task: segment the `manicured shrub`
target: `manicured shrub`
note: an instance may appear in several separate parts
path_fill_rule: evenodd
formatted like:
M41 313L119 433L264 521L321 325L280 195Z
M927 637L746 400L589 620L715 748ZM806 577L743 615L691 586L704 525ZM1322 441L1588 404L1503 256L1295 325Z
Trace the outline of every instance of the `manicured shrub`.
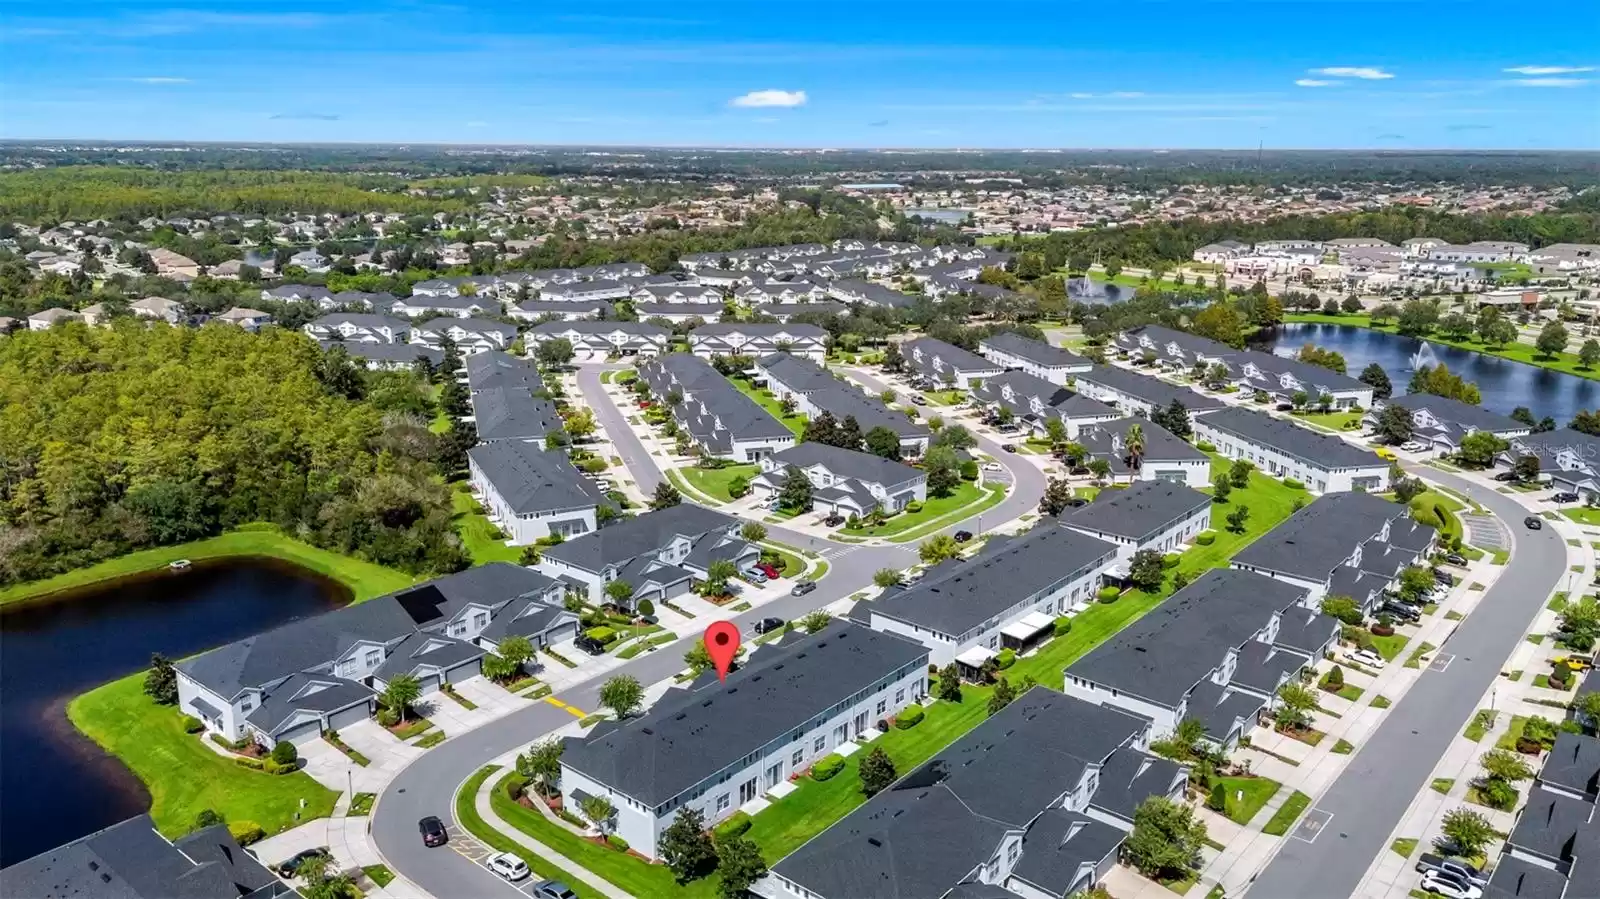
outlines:
M1167 569L1177 568L1181 561L1181 556L1178 554L1167 554L1162 559L1162 568Z
M637 611L640 616L653 616L655 613L655 607L653 602L649 598L639 599L636 605Z
M1055 619L1053 629L1054 636L1063 636L1070 632L1072 625L1072 620L1064 616Z
M742 811L737 811L730 817L713 828L713 836L718 843L743 835L753 825L753 819L746 813Z
M1212 545L1216 538L1215 532L1208 530L1200 533L1195 538L1197 545L1206 546Z
M1304 487L1303 483L1298 480L1290 478L1285 478L1283 482L1285 486L1291 489L1303 489Z
M605 625L588 628L585 635L601 643L608 643L617 637L615 628Z
M229 832L240 846L247 846L264 839L266 835L264 829L254 821L246 820L241 820L229 823Z
M1213 811L1225 813L1226 809L1226 789L1218 784L1210 790L1207 800L1206 807Z
M520 800L524 794L527 786L527 781L523 778L519 776L513 776L506 779L504 786L508 798L514 801Z
M629 843L623 838L615 834L609 834L606 839L608 844L614 849L621 852L627 852L629 848Z
M895 718L895 727L904 731L918 725L925 717L925 713L922 707L917 705L912 705L898 713Z
M837 755L831 754L814 764L811 770L811 775L814 780L821 781L826 781L839 774L845 767L845 759Z
M979 470L977 461L969 460L961 464L960 475L963 481L976 481L979 474Z
M264 770L265 766L265 762L260 759L245 757L236 757L234 760L237 765L254 770Z
M393 727L400 722L398 712L386 708L379 710L376 717L378 722L385 727Z
M293 763L283 764L267 759L262 763L262 769L265 773L273 775L284 775L292 773L298 770L298 765Z
M281 765L293 765L298 759L298 752L296 746L291 742L284 740L275 744L270 754L271 760Z
M1013 649L1008 648L1001 651L995 658L996 667L1000 670L1005 670L1015 664L1016 660L1016 654Z
M913 500L906 504L904 508L907 513L914 514L923 511L923 503L919 501Z
M186 715L182 717L182 723L185 733L191 734L195 734L204 730L204 724L197 717Z
M580 463L577 467L586 473L597 474L606 471L608 466L604 459L594 458Z
M1374 624L1370 629L1372 636L1385 637L1394 635L1394 628L1392 625Z
M1100 589L1097 594L1098 600L1103 603L1108 603L1116 601L1120 594L1119 588L1112 586L1105 586Z
M224 818L213 809L207 808L199 812L195 820L194 829L201 829L219 824L225 823Z
M1217 451L1215 445L1207 441L1202 440L1196 444L1196 448L1201 451L1209 453Z

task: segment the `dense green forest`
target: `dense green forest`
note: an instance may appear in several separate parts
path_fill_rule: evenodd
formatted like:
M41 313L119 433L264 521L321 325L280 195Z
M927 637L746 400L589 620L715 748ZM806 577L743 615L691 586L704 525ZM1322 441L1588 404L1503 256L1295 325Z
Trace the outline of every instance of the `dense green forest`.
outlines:
M448 490L434 474L440 447L425 425L429 407L425 385L411 372L364 374L339 353L324 353L305 336L272 327L257 335L224 325L187 329L128 322L106 330L71 325L42 332L20 332L0 342L0 585L45 577L139 548L188 541L251 522L271 522L307 542L415 573L457 570L467 563L452 528Z
M1454 215L1413 208L1392 208L1379 212L1348 213L1320 216L1292 216L1252 222L1189 219L1118 228L1054 233L1041 238L1021 237L1001 242L1000 247L1043 252L1049 260L1085 254L1136 266L1189 261L1198 247L1226 239L1250 242L1279 239L1328 240L1343 237L1376 237L1398 244L1411 237L1431 237L1457 243L1485 240L1519 241L1536 247L1559 243L1600 243L1600 209L1521 216L1485 215Z
M0 219L34 222L177 215L258 214L458 211L469 207L468 201L456 198L415 196L404 192L408 181L393 176L284 171L209 171L168 172L145 169L98 167L64 167L0 173Z

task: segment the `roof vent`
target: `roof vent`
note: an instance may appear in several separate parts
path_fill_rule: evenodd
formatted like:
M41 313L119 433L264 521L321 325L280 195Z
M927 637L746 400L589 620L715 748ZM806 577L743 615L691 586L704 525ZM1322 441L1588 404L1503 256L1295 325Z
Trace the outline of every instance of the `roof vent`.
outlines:
M712 699L706 699L701 703L701 707L705 708L710 706L712 703Z
M727 694L732 694L737 692L738 688L737 687L733 687L726 690Z
M653 736L655 732L650 728L646 727L641 729L642 733Z
M687 717L685 713L680 713L673 719L679 721L683 720Z
M113 879L109 873L102 872L99 876L103 882L108 884L112 883Z
M869 837L867 841L871 846L882 848L882 843L878 838L874 837Z

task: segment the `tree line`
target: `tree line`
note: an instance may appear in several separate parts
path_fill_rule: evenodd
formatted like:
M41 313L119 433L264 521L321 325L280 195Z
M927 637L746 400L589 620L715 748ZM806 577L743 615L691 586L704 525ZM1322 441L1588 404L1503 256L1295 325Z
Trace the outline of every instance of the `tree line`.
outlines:
M0 343L0 585L47 577L138 549L185 542L262 521L318 546L417 574L460 570L468 561L452 528L449 491L435 474L442 442L426 429L432 407L426 382L414 372L365 372L341 351L324 352L305 336L271 327L256 335L228 326L187 329L127 323L104 329L72 324L41 332L22 332Z

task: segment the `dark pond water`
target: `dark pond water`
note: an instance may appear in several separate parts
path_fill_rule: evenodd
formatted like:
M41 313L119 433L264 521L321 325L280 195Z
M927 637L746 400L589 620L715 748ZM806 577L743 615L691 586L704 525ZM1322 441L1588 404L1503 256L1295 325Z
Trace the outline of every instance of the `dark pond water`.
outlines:
M181 574L166 574L0 611L0 868L149 809L149 797L140 781L124 766L78 732L66 718L66 702L97 685L147 667L151 653L160 652L175 660L340 605L350 597L342 588L306 572L267 562L239 561L197 567Z
M1296 350L1307 342L1342 353L1352 377L1374 361L1386 370L1398 393L1403 391L1417 363L1445 363L1451 371L1478 385L1485 408L1505 414L1519 406L1526 406L1538 417L1550 416L1563 427L1578 409L1594 409L1600 405L1600 382L1467 350L1431 343L1424 349L1424 341L1347 325L1298 323L1283 325L1275 332L1262 332L1253 345L1260 349Z

